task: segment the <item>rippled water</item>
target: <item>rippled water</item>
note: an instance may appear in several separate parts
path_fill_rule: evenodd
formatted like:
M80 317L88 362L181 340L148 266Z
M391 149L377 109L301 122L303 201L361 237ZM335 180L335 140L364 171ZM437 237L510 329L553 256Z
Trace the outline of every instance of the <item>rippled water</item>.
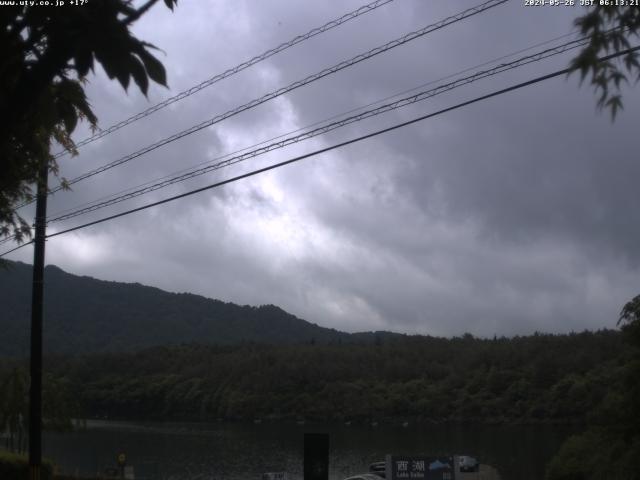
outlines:
M337 480L365 471L371 462L384 460L385 454L469 454L498 469L504 480L541 480L544 476L544 467L568 433L567 429L555 427L520 427L416 426L403 427L385 426L374 427L333 425L234 424L99 422L89 422L87 430L64 434L45 434L43 447L45 455L57 462L66 474L93 475L115 464L118 453L126 453L128 463L135 468L136 478L167 480L259 479L264 471L287 471L291 480L302 479L303 433L308 432L330 433L330 479Z

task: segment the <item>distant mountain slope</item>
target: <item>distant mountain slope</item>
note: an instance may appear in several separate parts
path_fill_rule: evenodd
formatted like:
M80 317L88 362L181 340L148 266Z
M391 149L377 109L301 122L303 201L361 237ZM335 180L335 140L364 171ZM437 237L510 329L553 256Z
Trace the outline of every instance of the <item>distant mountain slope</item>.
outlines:
M136 350L150 346L188 343L215 344L235 344L243 342L274 343L331 342L371 342L378 335L393 335L386 333L350 334L322 327L298 318L273 305L254 307L237 305L186 293L176 294L143 285L104 281L70 274L53 265L45 268L45 351L63 353L119 352ZM32 266L19 262L11 262L8 270L0 269L0 355L23 356L28 355Z

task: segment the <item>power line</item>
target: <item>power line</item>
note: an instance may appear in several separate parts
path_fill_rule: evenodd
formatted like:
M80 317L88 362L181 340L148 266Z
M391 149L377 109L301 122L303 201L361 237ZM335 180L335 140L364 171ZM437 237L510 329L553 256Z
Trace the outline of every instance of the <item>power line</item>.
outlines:
M132 190L141 188L163 180L169 179L173 176L193 171L194 169L238 154L298 132L302 132L316 126L383 102L415 91L425 87L457 76L470 71L483 67L528 51L538 47L547 45L556 41L575 35L574 33L568 33L530 46L467 68L434 80L429 81L420 85L369 103L332 116L286 133L275 136L257 143L234 151L214 159L199 163L191 167L180 170L148 182L132 187L117 192L80 205L62 210L53 215L60 216L66 213L97 204L99 202L127 193L133 193ZM17 235L12 235L0 240L0 246L17 238ZM615 28L605 33L608 34L615 29Z
M410 105L474 82L492 76L575 49L589 42L586 37L530 55L521 58L508 63L504 63L488 70L479 71L474 74L434 88L395 101L323 126L270 144L259 148L198 169L189 171L180 175L166 179L151 185L99 202L94 202L89 206L77 209L50 219L46 223L52 223L65 220L119 203L165 187L180 182L241 162L246 160L329 132L347 125Z
M86 145L156 112L201 90L250 67L295 45L347 22L359 16L374 10L395 0L376 0L327 23L322 26L314 28L305 34L296 37L245 62L212 77L186 90L135 115L113 125L75 144L76 148ZM70 151L65 149L54 155L56 159L66 154ZM85 177L81 175L66 185L75 183L93 175ZM52 194L65 188L62 184L48 192ZM16 208L19 209L35 202L35 199L23 203ZM147 152L143 152L131 158L133 159ZM96 174L101 172L87 172Z
M17 238L18 236L18 234L13 234L11 235L6 237L0 240L0 245L4 244L8 242Z
M274 169L323 153L342 147L428 119L475 103L513 91L553 78L575 71L574 67L570 67L526 81L458 104L414 119L343 142L321 149L278 163L219 182L139 207L60 231L46 236L46 239L72 232L147 209L218 187ZM599 63L640 50L640 45L598 59ZM27 242L1 254L2 257L31 243Z
M93 142L170 105L194 94L201 90L250 67L315 36L328 31L347 22L393 1L394 0L376 0L327 23L322 25L262 53L240 64L214 76L151 107L111 126L77 143L77 148ZM68 150L63 150L54 156L58 158L68 153Z
M455 105L444 109L361 136L281 162L193 190L123 212L47 235L46 238L50 238L68 233L144 210L149 208L167 203L218 187L299 161L314 156L392 131L466 106L538 83L572 72L575 68L570 67L523 82ZM598 62L605 61L640 50L640 45L602 58Z
M23 244L21 244L11 249L0 254L0 257L3 257L17 250L34 243L33 239L32 241L31 239L30 241Z
M50 216L57 216L96 204L102 201L111 199L117 196L129 193L141 188L170 178L174 176L193 171L195 169L238 154L296 133L305 131L314 127L381 103L400 96L408 94L430 85L450 79L462 74L497 62L568 37L576 35L574 33L568 33L530 46L484 62L427 82L412 88L357 107L331 116L296 129L261 141L220 156L174 172L152 180L98 198L94 200L61 210Z
M7 236L7 237L0 239L0 245L2 245L9 242L13 240L17 240L22 237L25 236L29 236L24 233L20 232L21 233L15 233ZM30 230L34 230L34 226L30 226Z
M210 119L158 141L139 150L77 177L66 182L69 186L108 170L125 163L163 146L243 112L289 92L363 61L428 34L507 2L509 0L489 0L481 4L410 33L344 61L288 85ZM53 189L49 193L54 193L62 189L61 185Z
M119 196L134 194L138 190L156 183L171 179L175 176L185 174L195 177L199 174L197 168L219 162L226 158L230 160L234 156L260 146L299 132L303 132L314 127L389 100L418 90L427 86L455 77L459 75L500 61L571 36L575 36L575 33L567 33L553 38L484 62L427 82L407 90L399 92L358 107L331 116L296 129L261 141L220 156L174 172L152 180L98 198L72 207L60 210L50 216L57 217L88 207L92 207L105 201L110 201ZM607 35L620 27L616 27L603 33ZM217 165L212 171L227 165ZM556 48L564 47L573 42L569 42ZM576 43L582 39L574 39ZM585 40L589 37L581 37ZM567 51L573 47L563 50ZM265 153L261 152L255 156ZM53 217L52 221L58 219ZM139 195L132 195L132 198Z

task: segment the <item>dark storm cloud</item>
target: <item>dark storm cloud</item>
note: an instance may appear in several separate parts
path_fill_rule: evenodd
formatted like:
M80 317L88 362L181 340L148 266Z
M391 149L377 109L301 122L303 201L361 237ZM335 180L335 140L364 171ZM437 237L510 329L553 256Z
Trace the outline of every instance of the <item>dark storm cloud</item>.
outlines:
M485 335L577 330L613 326L620 306L638 291L640 230L634 181L640 173L633 142L640 114L636 90L625 91L625 110L615 123L596 113L592 91L573 78L558 79L434 118L428 121L238 183L49 241L49 261L74 272L110 279L142 282L175 291L189 291L242 304L274 303L308 320L349 331L379 329L447 335L469 332ZM54 198L50 211L60 210L157 178L467 68L570 32L580 8L528 9L515 0L324 79L138 159ZM171 90L153 87L147 100L131 87L127 95L100 72L91 82L88 93L104 127L361 5L357 2L246 1L184 1L173 15L158 7L135 28L141 36L163 48ZM63 175L70 178L345 59L472 6L475 2L398 1L293 48L83 149L80 158L61 161ZM572 53L454 91L409 108L357 124L229 169L165 189L106 211L77 218L84 221L196 187L366 133L566 66ZM14 257L29 260L24 250ZM52 228L75 225L73 220Z
M423 169L415 168L403 179L420 203L428 203L431 189L423 187L437 185L446 192L446 214L458 218L471 217L481 222L485 235L494 237L498 240L525 244L550 237L569 242L590 256L594 254L620 256L632 266L637 266L640 229L640 215L631 207L638 199L632 184L640 173L640 166L633 154L634 119L640 112L633 101L633 93L627 92L628 111L613 125L605 115L595 116L591 94L566 88L563 81L557 81L544 91L523 92L512 96L509 100L453 115L459 131L441 134L439 143L425 142L422 149L415 143L413 153L429 168ZM545 98L544 106L535 103L542 93ZM565 107L552 109L553 105Z

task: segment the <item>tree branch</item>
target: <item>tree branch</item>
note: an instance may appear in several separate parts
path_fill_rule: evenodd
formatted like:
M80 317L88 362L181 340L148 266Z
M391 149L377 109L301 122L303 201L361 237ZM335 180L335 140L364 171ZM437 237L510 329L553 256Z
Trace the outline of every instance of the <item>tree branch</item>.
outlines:
M133 13L127 17L123 20L123 24L128 25L132 24L134 22L139 18L155 4L159 0L149 0Z

